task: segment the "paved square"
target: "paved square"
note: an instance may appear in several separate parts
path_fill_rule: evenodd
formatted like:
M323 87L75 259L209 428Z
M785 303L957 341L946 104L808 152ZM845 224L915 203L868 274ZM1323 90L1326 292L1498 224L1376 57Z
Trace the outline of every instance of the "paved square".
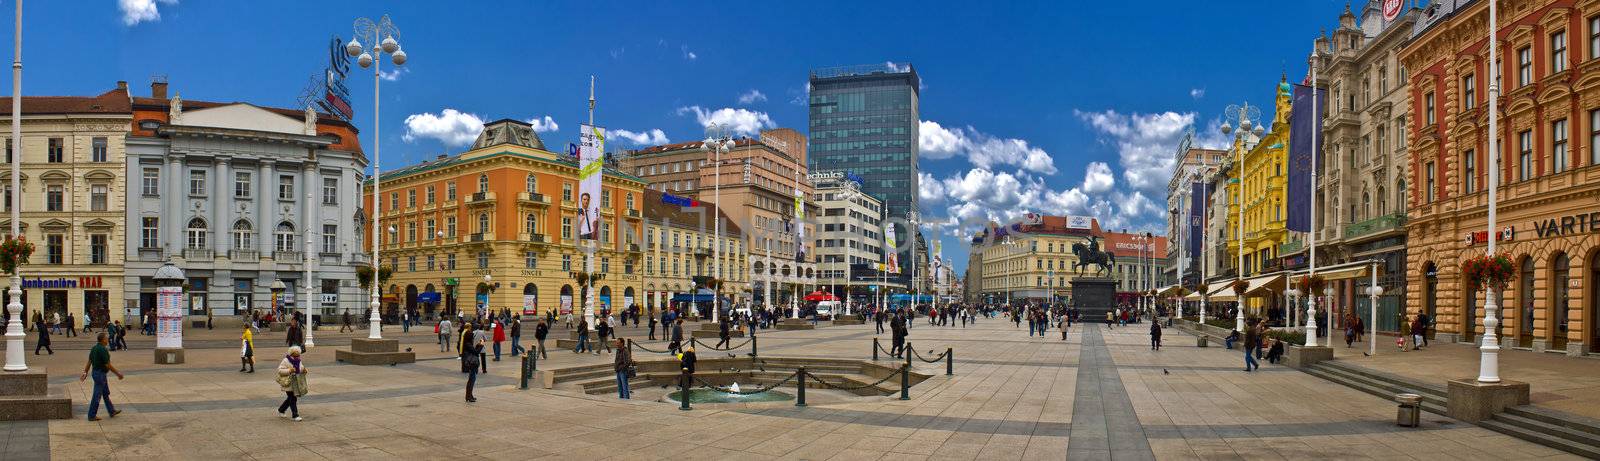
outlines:
M574 388L516 390L517 360L506 356L479 379L478 403L463 403L464 378L451 354L439 352L429 328L387 333L418 353L418 364L371 367L334 364L333 350L364 334L318 333L319 346L308 354L312 392L300 401L303 423L278 418L274 411L282 396L272 378L282 339L271 334L256 338L261 357L256 374L240 374L232 332L193 332L186 365L153 366L146 337L129 338L135 350L114 353L114 360L129 376L112 384L114 400L125 413L96 423L83 421L91 386L76 381L88 348L87 341L60 339L55 356L29 356L32 365L48 366L54 391L70 393L76 406L74 420L0 424L2 459L418 459L984 459L1577 459L1568 454L1428 413L1421 429L1395 427L1395 404L1276 364L1245 374L1241 354L1220 347L1198 348L1175 330L1166 330L1167 346L1151 352L1147 324L1108 329L1104 325L1074 326L1064 342L1055 330L1042 339L999 319L985 319L973 327L933 327L919 319L910 331L911 344L926 356L951 346L955 351L955 376L944 377L943 363L912 362L917 370L935 377L910 389L910 398L849 396L815 389L808 408L787 403L697 407L690 412L658 400L668 389L637 389L634 401L620 401L613 395L585 395ZM758 334L762 356L871 358L872 324ZM541 370L608 362L612 357L552 350ZM644 332L629 326L621 334L640 341ZM663 357L636 351L640 361ZM650 348L663 348L661 341L641 341ZM701 349L702 358L720 354Z

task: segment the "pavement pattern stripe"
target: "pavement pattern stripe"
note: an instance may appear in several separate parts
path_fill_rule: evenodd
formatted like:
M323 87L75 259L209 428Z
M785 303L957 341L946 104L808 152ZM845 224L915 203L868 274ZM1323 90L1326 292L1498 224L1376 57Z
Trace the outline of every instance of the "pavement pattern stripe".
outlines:
M1104 340L1098 328L1083 328L1082 339L1074 400L1072 421L1069 432L1067 459L1155 459L1154 454Z

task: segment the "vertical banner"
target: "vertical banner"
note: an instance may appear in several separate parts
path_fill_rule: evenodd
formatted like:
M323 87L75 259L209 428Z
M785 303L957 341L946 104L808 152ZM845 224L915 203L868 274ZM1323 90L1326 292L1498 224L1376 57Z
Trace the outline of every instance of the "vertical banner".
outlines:
M581 213L578 220L578 232L580 240L592 240L597 238L599 227L599 208L602 192L604 133L603 128L583 124L581 130L579 148L579 193L578 204Z
M898 254L896 238L895 225L891 224L884 227L886 240L885 255L884 254L886 268L889 273L899 273Z
M933 262L934 278L934 282L937 287L943 285L943 276L944 272L942 269L943 265L942 258L942 242L936 239L934 243L934 258Z
M522 315L529 316L537 315L537 294L524 294L523 298Z
M1188 233L1185 237L1187 250L1185 256L1188 260L1185 267L1192 268L1198 273L1200 267L1198 263L1202 248L1202 243L1204 236L1204 219L1202 212L1208 198L1204 195L1207 189L1204 182L1196 182L1191 185L1191 202L1189 207L1187 219L1188 223Z
M1293 88L1293 97L1290 120L1290 153L1285 204L1288 210L1286 226L1288 230L1306 232L1310 231L1310 220L1312 204L1311 176L1312 172L1313 155L1320 155L1322 141L1319 135L1314 146L1312 138L1322 123L1321 114L1316 114L1312 109L1312 98L1317 98L1317 105L1323 108L1324 91L1297 84Z
M573 299L572 295L564 294L560 296L560 310L559 314L564 315L572 313L572 303Z
M182 340L183 299L181 287L158 287L157 292L157 302L156 306L157 322L157 348L182 348Z
M796 236L795 243L796 257L796 261L801 262L805 262L805 219L803 193L801 189L797 187L794 190L794 214L795 218L794 223L795 227L794 231Z

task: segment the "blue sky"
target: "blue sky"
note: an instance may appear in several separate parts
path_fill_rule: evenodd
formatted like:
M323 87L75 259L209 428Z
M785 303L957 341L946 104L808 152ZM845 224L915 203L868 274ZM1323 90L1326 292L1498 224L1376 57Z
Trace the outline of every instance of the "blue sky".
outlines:
M945 257L960 271L966 259L961 227L1029 212L1093 214L1110 227L1161 231L1165 189L1178 132L1193 126L1214 144L1216 116L1230 102L1269 104L1279 75L1304 76L1305 57L1318 30L1333 28L1345 2L1333 0L1206 2L772 2L756 5L703 2L449 2L306 1L150 0L29 1L25 5L25 95L94 95L128 79L136 95L147 95L151 75L163 74L184 98L292 106L311 75L322 70L330 37L350 37L354 18L390 14L410 61L382 84L381 126L384 170L463 148L476 120L538 120L546 142L559 146L575 138L585 116L589 75L598 79L597 123L641 143L703 139L702 120L730 121L748 129L777 126L806 130L807 111L803 101L808 69L890 61L915 65L922 78L924 216L940 220ZM349 81L363 144L372 151L372 73L358 69ZM0 20L10 26L14 3L0 6Z

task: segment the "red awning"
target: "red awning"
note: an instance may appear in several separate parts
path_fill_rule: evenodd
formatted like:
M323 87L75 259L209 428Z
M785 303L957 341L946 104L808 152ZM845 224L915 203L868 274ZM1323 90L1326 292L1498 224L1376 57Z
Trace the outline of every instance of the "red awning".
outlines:
M819 291L806 295L803 299L807 301L837 301L838 299L830 293Z

